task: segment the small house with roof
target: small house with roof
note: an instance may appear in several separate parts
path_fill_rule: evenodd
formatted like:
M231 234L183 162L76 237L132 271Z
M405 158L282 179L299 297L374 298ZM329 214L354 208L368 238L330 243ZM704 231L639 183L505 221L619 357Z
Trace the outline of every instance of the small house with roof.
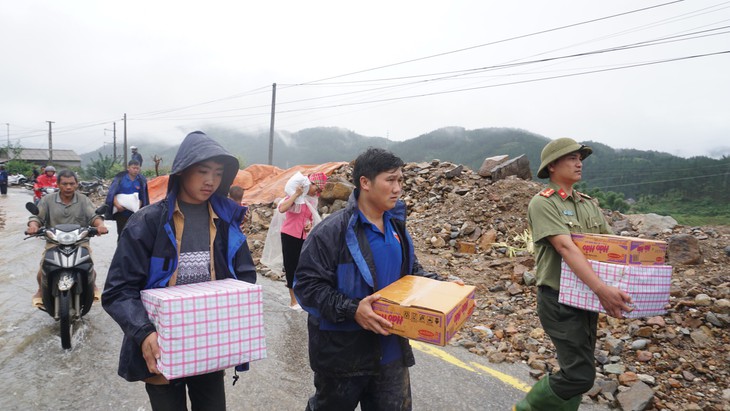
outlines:
M16 157L12 157L12 153L10 153L10 158L6 152L0 153L0 163L4 163L14 158L35 164L40 167L44 167L47 165L52 165L57 168L62 168L81 167L81 158L75 151L63 149L52 149L53 158L50 162L49 149L22 148L20 152Z

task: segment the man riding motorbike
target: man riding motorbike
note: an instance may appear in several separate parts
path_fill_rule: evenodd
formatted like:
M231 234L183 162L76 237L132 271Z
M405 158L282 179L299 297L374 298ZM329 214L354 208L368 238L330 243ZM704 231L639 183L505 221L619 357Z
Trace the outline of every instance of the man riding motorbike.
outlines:
M62 170L58 176L58 183L60 191L43 197L38 205L39 213L30 217L26 233L30 235L37 233L42 226L50 227L62 224L77 224L83 226L92 226L97 228L99 234L105 234L109 231L104 224L103 218L95 213L95 208L92 202L84 195L77 192L78 180L74 172L69 170ZM41 291L41 281L42 273L39 268L37 276L39 286L38 290L33 296L33 305L39 308L43 307ZM101 297L98 288L94 284L94 299L98 301ZM83 246L87 248L91 256L91 250L87 241ZM95 282L96 271L90 273ZM48 166L44 175L38 179L48 176ZM53 173L51 175L55 174L55 169L51 167ZM45 248L41 260L42 265Z
M51 166L47 166L44 170L44 174L40 175L36 180L34 187L34 200L37 204L43 195L41 191L42 188L57 188L57 178L55 175L56 171L55 167Z

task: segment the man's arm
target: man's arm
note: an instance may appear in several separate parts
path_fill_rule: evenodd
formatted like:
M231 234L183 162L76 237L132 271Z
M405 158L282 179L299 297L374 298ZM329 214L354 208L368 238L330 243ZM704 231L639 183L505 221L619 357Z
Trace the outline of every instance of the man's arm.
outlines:
M131 218L119 240L116 251L112 259L102 295L102 305L104 309L119 325L124 333L141 347L151 334L156 332L156 328L151 322L141 301L141 291L145 288L150 268L151 251L154 243L156 232L156 224L152 221L148 221L136 213Z
M40 228L44 226L45 222L47 220L49 212L48 207L48 201L47 199L51 197L49 196L42 197L38 204L39 215L31 215L29 218L28 224L27 234L33 234L37 233Z
M381 297L377 294L367 295L362 298L350 298L337 289L337 280L338 260L340 248L345 240L345 232L338 227L328 226L319 223L305 241L295 276L294 287L295 295L305 310L331 323L339 323L349 320L354 320L363 328L384 335L390 334L385 328L393 325L373 312L371 304ZM352 270L350 276L356 275L354 263L350 263L346 269Z
M580 280L584 282L598 297L603 307L610 316L617 318L622 318L622 312L629 312L632 310L626 303L631 303L631 299L629 295L617 288L606 284L599 278L586 258L572 240L570 235L555 235L547 238L551 244Z

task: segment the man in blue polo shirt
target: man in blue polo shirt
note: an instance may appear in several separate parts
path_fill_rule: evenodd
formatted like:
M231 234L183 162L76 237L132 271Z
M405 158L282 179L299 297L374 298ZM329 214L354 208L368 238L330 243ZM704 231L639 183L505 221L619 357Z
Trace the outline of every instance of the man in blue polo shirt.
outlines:
M294 280L294 292L302 308L308 312L309 351L310 365L314 372L315 393L308 401L307 410L354 410L359 403L362 410L410 410L412 406L409 369L415 361L408 339L389 333L390 323L372 310L372 303L380 298L378 291L405 275L418 275L441 280L438 275L423 271L415 255L412 240L405 227L405 205L399 200L403 183L402 160L386 150L370 148L356 159L353 174L354 189L345 208L329 216L314 228L304 243Z
M128 162L127 170L119 173L115 176L108 193L106 201L112 219L116 221L117 228L118 240L130 216L138 209L149 204L146 178L140 172L141 166L139 162L134 159ZM137 193L140 206L130 209L124 206L117 195L133 195Z

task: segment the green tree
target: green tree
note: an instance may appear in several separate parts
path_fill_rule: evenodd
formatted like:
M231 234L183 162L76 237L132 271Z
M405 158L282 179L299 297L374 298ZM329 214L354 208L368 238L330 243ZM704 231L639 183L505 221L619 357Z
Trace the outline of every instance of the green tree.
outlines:
M578 191L583 192L592 197L598 199L600 206L605 209L608 209L625 213L630 210L630 205L625 201L623 193L608 191L603 191L597 188L589 188L585 182L577 183L575 187Z
M110 178L115 174L124 168L111 156L98 153L98 159L91 162L85 169L85 174L87 178L92 178L97 177L105 179Z

